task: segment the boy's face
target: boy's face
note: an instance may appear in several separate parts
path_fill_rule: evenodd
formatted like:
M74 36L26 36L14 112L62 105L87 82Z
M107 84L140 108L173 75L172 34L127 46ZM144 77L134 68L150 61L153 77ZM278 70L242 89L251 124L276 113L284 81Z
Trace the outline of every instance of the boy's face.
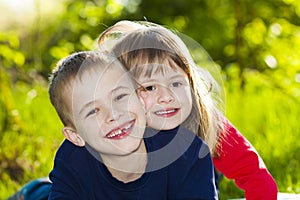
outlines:
M161 130L166 130L174 128L181 124L189 115L191 111L192 107L192 103L191 90L189 82L187 77L184 71L172 61L164 63L166 64L160 64L154 67L165 67L165 72L153 72L150 78L142 75L138 78L138 82L145 88L145 91L140 91L139 94L142 98L145 104L147 112L147 125L156 129ZM168 65L172 65L173 69ZM145 66L140 67L147 67L147 65L143 65ZM156 71L155 69L152 71Z
M72 103L73 117L77 132L82 138L82 139L102 155L115 155L119 156L126 155L133 152L138 149L141 143L145 128L146 121L145 116L145 111L143 106L135 91L135 88L132 81L127 73L117 64L109 65L105 71L102 66L99 66L97 70L84 72L80 79L78 78L74 81L72 97Z

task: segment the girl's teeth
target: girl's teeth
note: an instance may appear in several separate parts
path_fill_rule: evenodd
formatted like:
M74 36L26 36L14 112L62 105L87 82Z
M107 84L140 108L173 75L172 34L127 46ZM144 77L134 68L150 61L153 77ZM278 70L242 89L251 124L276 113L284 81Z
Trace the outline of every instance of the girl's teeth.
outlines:
M166 114L171 113L176 111L173 109L172 110L164 111L157 111L156 114Z

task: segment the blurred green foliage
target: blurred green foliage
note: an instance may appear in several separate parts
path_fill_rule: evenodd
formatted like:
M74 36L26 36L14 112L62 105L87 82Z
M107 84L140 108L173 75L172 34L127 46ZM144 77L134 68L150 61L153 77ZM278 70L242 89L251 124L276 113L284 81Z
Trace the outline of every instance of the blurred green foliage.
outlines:
M54 152L64 137L60 133L62 126L49 102L47 92L47 77L59 59L75 51L96 48L96 39L103 30L121 19L138 20L146 20L167 26L189 36L202 45L222 72L226 94L226 113L228 117L252 143L261 155L277 182L280 191L300 193L300 160L299 155L300 145L297 141L300 137L298 121L300 110L300 2L296 0L195 0L191 1L173 0L89 0L77 1L71 0L55 1L54 9L49 13L42 12L45 2L39 0L35 0L33 5L34 19L29 22L26 18L3 25L0 31L0 140L1 144L0 155L0 199L7 197L29 180L47 175L52 168ZM224 179L221 184L221 198L240 197L242 194L231 181ZM9 21L18 13L10 13Z

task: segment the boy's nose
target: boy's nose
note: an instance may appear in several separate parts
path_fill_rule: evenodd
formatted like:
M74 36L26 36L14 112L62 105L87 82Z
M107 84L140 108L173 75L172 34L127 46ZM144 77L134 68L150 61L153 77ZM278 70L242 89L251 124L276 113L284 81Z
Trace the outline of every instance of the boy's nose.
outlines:
M110 123L116 121L120 118L123 113L123 111L122 111L118 108L112 108L112 107L109 109L107 109L106 120L104 120L108 123Z

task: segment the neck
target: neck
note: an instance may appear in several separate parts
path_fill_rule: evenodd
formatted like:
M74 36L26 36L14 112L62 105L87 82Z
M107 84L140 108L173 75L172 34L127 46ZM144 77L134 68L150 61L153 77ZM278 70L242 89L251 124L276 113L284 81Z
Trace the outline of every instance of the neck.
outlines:
M101 155L101 157L104 163L112 175L114 177L120 181L124 182L125 183L130 182L136 180L142 176L142 175L145 171L147 163L147 153L145 145L144 140L142 140L141 143L137 149L129 154L121 156L107 155Z

